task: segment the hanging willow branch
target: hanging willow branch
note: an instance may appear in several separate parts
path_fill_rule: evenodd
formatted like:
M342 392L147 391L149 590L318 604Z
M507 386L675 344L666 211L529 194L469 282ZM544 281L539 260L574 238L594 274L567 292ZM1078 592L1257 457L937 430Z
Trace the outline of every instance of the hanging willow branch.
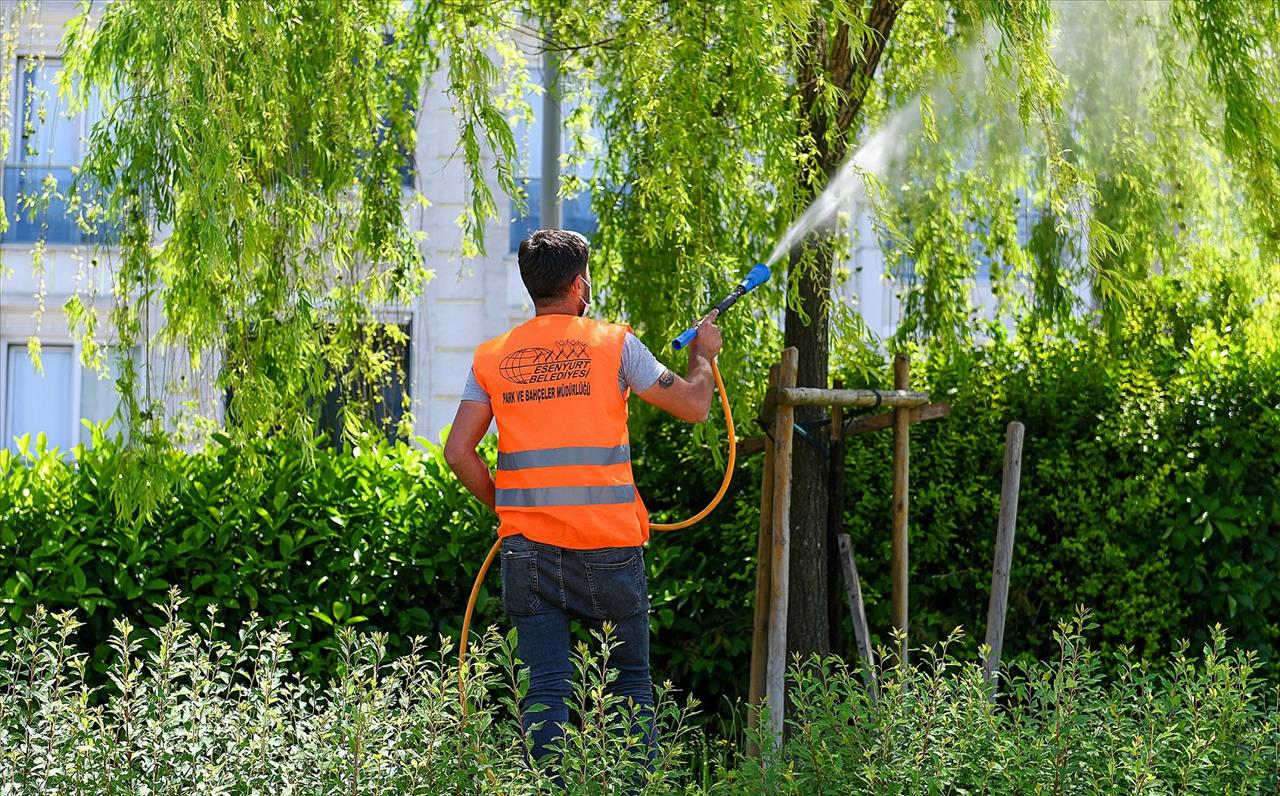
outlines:
M483 251L482 221L496 213L486 174L496 167L500 189L514 194L515 143L502 111L519 103L528 82L523 58L500 33L516 21L511 3L476 4L425 0L281 0L271 3L194 0L126 0L89 8L66 27L64 87L83 109L95 90L102 98L105 119L94 130L76 185L87 198L90 186L104 186L99 200L119 253L112 269L114 346L121 354L122 415L140 461L153 460L174 443L200 444L214 427L209 420L225 415L222 441L240 446L265 436L284 437L306 452L317 442L319 412L334 389L342 396L343 433L352 442L365 432L409 434L414 420L407 404L397 429L380 428L376 406L383 386L404 375L396 354L405 343L399 327L376 316L375 308L405 304L431 277L405 207L427 199L403 184L417 140L417 108L428 77L441 71L448 50L447 89L454 99L473 199L461 219L467 251ZM119 505L150 510L164 490L138 474ZM144 362L175 360L164 385L126 353L142 346ZM211 395L195 387L212 383Z

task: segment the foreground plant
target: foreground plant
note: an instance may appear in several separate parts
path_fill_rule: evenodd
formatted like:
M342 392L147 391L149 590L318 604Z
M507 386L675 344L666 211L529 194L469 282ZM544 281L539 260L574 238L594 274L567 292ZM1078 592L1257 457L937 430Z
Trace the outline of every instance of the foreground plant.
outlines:
M141 639L129 622L117 619L109 686L89 686L85 655L73 649L77 622L71 613L50 614L41 607L20 627L0 625L0 794L193 794L569 794L1054 793L1274 794L1280 791L1280 714L1276 691L1257 678L1254 653L1228 652L1226 635L1217 628L1199 660L1178 648L1168 666L1154 667L1123 650L1116 654L1120 675L1104 676L1103 656L1084 642L1093 627L1085 613L1058 628L1058 658L1014 668L992 688L982 677L980 659L960 659L946 643L916 655L912 664L881 667L878 698L869 697L861 672L835 659L811 659L793 668L787 742L762 760L721 754L711 761L708 744L667 685L659 689L653 715L659 741L651 759L642 737L628 731L636 717L609 692L610 634L576 651L575 712L559 750L562 760L549 774L525 764L528 745L519 727L528 680L514 660L514 639L490 631L477 642L461 679L447 638L429 655L419 638L406 656L390 658L381 635L338 630L339 663L326 683L292 670L287 634L253 620L229 643L216 639L216 610L197 628L180 618L181 596L171 591L164 626L152 631L154 650L140 655ZM755 736L760 748L773 749L766 737Z
M72 647L78 623L71 612L50 614L40 607L22 627L0 629L0 792L81 794L124 793L464 793L531 794L561 791L549 777L527 766L519 719L507 711L523 696L524 682L512 656L514 645L491 630L477 643L464 678L458 677L450 641L442 639L437 654L427 654L423 639L415 639L411 653L389 660L382 634L358 635L349 627L338 630L339 666L326 684L292 672L287 634L251 621L232 644L214 639L217 612L210 609L207 623L195 629L178 615L182 597L171 593L164 626L154 630L156 651L140 656L140 637L129 622L117 619L109 688L88 685L85 655ZM632 755L633 740L620 730L625 719L605 692L609 639L597 651L581 648L583 707L581 725L571 728L564 751L564 770L574 772L569 792L600 793L599 783L647 782L644 792L669 793L685 775L688 709L675 706L669 687L659 691L655 717L662 744L652 775ZM460 688L465 691L467 710L461 709Z
M987 793L1117 794L1121 793L1272 794L1280 792L1280 715L1275 688L1256 676L1258 665L1254 652L1227 652L1227 636L1216 627L1200 661L1188 657L1185 644L1173 654L1171 666L1157 668L1123 650L1117 653L1119 677L1105 677L1102 656L1085 643L1085 634L1096 628L1084 611L1058 627L1059 658L1012 668L993 689L983 678L980 660L959 660L946 649L961 636L958 631L911 666L881 666L879 700L869 697L860 671L834 660L810 660L792 669L795 684L788 743L763 765L750 760L721 784L722 793Z

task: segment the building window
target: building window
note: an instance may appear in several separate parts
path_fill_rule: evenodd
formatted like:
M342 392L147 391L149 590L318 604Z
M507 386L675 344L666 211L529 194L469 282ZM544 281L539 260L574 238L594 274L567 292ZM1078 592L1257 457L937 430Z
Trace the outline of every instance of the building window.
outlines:
M521 216L518 206L512 200L512 215L510 245L509 251L514 253L518 250L520 242L541 227L540 221L542 186L542 179L538 177L527 177L521 181L527 196L527 211ZM591 207L591 196L589 191L584 191L572 199L561 201L561 228L577 231L590 238L598 227L597 217Z
M512 254L518 250L520 242L541 227L542 167L542 100L539 96L532 104L534 113L532 123L521 119L516 122L513 131L517 146L518 161L526 176L519 180L525 191L527 207L523 215L516 202L512 199L509 250ZM561 228L579 232L591 238L598 226L598 220L591 207L590 191L583 191L571 200L561 200ZM534 82L541 84L541 68L530 70ZM568 143L562 130L561 152ZM599 129L591 131L594 137L602 138ZM564 108L565 116L572 109Z
M3 168L3 193L9 225L0 242L11 243L30 243L39 240L57 244L80 244L107 237L107 230L91 236L77 221L77 213L69 209L67 198L74 181L73 170L81 164L89 131L102 114L96 95L91 98L87 112L68 117L58 93L56 77L61 65L59 60L18 57L15 70L15 109L9 160Z
M103 423L107 434L122 433L127 439L129 431L127 422L117 421L114 414L121 408L121 399L117 383L123 372L122 361L126 352L116 347L111 347L107 350L106 369L101 373L93 367L80 367L80 417L92 423ZM137 373L142 374L144 366L141 346L134 346L127 350L127 355L132 361ZM92 442L92 430L81 422L79 429L79 441L88 448Z
M342 408L348 401L371 407L373 420L389 441L393 442L399 438L397 427L404 415L404 406L411 381L411 323L383 324L379 323L367 328L372 337L372 345L377 354L386 357L393 367L380 384L370 384L362 378L357 378L348 387L336 386L326 395L320 414L320 430L336 448L341 448L343 431ZM388 325L398 328L399 334L389 333ZM354 363L347 366L346 376L354 371Z
M5 387L3 419L4 437L7 447L16 453L18 449L15 439L27 434L34 440L39 433L45 433L48 448L58 447L63 452L69 452L76 441L76 418L74 389L75 363L73 347L68 345L46 345L41 348L42 373L36 371L26 344L13 343L5 347Z

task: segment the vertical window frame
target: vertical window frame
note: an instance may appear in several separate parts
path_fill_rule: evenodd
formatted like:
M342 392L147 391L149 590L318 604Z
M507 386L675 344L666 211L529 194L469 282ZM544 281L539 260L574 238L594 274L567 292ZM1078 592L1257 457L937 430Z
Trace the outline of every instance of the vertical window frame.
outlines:
M4 187L11 171L16 174L34 171L49 173L60 170L73 172L83 164L85 149L90 129L88 108L71 120L62 115L62 107L54 90L47 101L45 125L75 122L75 163L57 163L43 160L43 153L31 160L27 159L23 130L26 118L28 74L26 64L36 62L36 69L54 69L53 74L60 70L65 61L55 53L43 53L38 50L21 50L10 64L13 68L10 102L11 120L9 153L0 163L0 191ZM56 222L70 224L72 232L66 239L51 236L46 232L41 239L47 248L76 247L91 244L92 240L81 231L69 212ZM10 218L9 228L0 240L0 245L25 245L34 242L13 238L15 223L26 223L24 214L17 206L17 199L21 194L16 190L12 197L6 196L5 212ZM54 219L49 218L45 220L52 227ZM40 223L40 215L37 214L36 224Z
M69 378L70 382L69 411L65 419L68 424L68 437L71 446L62 451L64 455L69 455L72 448L80 441L81 392L82 366L80 360L80 347L75 341L60 338L52 340L41 340L41 350L56 349L69 349L71 357ZM23 356L30 357L27 339L23 338L5 337L0 339L0 389L0 432L3 436L3 448L10 449L15 435L10 427L12 404L10 400L11 377L10 368L10 351L23 348Z

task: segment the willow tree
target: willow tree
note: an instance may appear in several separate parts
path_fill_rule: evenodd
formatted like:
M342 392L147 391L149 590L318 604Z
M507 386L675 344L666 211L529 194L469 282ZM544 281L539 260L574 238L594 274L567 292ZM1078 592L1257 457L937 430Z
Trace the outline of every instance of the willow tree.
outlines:
M1280 94L1280 67L1273 47L1280 32L1275 17L1253 16L1244 6L1120 3L1060 5L1056 10L1053 56L1064 86L1058 110L1045 128L1020 125L999 76L954 70L926 93L935 104L931 135L913 135L884 179L890 196L881 209L906 241L891 250L891 263L909 284L899 341L969 346L977 333L995 333L1006 324L1055 328L1082 321L1115 329L1133 295L1153 273L1177 273L1207 259L1236 268L1252 268L1274 283L1277 260L1274 181L1280 173L1280 136L1276 99ZM1050 150L1045 131L1055 136L1079 189L1079 202L1056 203L1054 175L1039 154ZM992 324L976 317L969 299L976 261L987 267L1002 311ZM1230 29L1224 41L1206 47L1217 25ZM1230 63L1231 75L1212 65Z
M1241 190L1177 194L1204 207L1237 200L1260 253L1275 252L1280 141L1276 59L1277 11L1238 1L1149 6L1166 95L1157 109L1137 112L1113 143L1087 119L1108 112L1103 94L1090 100L1055 63L1059 21L1047 0L711 0L697 3L597 0L342 0L118 0L86 11L66 38L67 89L84 101L94 86L104 94L105 118L93 133L80 184L104 192L100 218L120 229L113 320L119 345L152 339L142 331L152 304L161 314L161 339L183 346L193 360L222 356L218 386L231 392L233 445L281 432L308 446L316 407L343 362L362 349L373 306L409 297L427 274L404 219L400 169L414 138L413 107L427 74L444 74L456 107L461 155L469 167L472 201L463 219L467 252L483 247L480 222L497 208L486 177L516 196L511 116L528 113L529 75L518 37L559 53L562 94L571 100L569 163L595 163L586 185L569 168L561 192L590 189L599 219L597 278L611 315L625 317L658 346L772 245L852 152L888 119L914 112L921 133L904 145L898 173L868 179L888 251L917 275L907 294L916 336L963 338L968 319L964 286L978 268L972 244L983 246L1029 318L1050 321L1076 313L1071 285L1085 279L1104 315L1158 262L1169 265L1179 250L1162 231L1192 216L1160 214L1178 138L1191 132L1243 178ZM840 237L823 230L786 252L784 277L752 307L727 318L723 364L743 408L758 398L763 368L784 341L801 348L801 384L826 384L833 340L859 338L858 318L830 301ZM828 651L828 551L823 461L804 444L797 448L790 647L800 653ZM135 454L143 459L165 449L163 405L126 365L123 383ZM1008 207L1032 197L1044 210L1036 245L1019 247ZM1155 136L1160 160L1144 172L1124 154ZM984 127L982 153L961 158L965 123ZM377 381L390 367L366 350L359 378ZM157 492L136 481L121 505L143 506ZM985 78L966 106L962 74L977 69ZM1060 255L1082 239L1081 257Z
M493 34L514 24L511 9L443 0L282 0L268 3L231 0L128 0L86 6L65 30L63 90L80 110L96 95L104 108L71 194L83 223L103 225L115 244L110 276L114 298L108 335L95 335L95 316L74 297L66 314L84 337L88 359L103 336L121 351L158 346L182 352L192 373L212 370L216 393L235 422L222 429L227 444L246 445L266 436L285 437L307 452L316 443L318 414L332 388L346 394L344 430L352 435L371 427L372 408L359 400L393 377L398 364L372 343L380 335L396 338L398 327L378 324L373 308L405 301L420 291L430 274L406 219L406 205L428 200L419 191L406 192L402 176L416 141L417 109L427 76L442 73L455 100L461 153L470 175L471 201L461 220L470 252L484 246L478 228L497 211L484 152L495 151L500 190L513 194L514 141L500 107L521 83L524 63L507 40ZM146 513L163 494L164 468L147 465L170 450L175 410L163 386L141 377L131 357L120 356L122 414L132 433L117 495L123 514ZM207 405L194 413L197 421L210 416Z
M1277 89L1277 12L1243 2L1061 6L1066 23L1046 0L971 2L876 0L724 0L685 5L645 0L607 3L535 0L529 14L547 32L541 48L558 52L565 94L596 97L569 120L577 145L590 124L602 130L603 150L591 189L601 224L597 244L608 267L600 279L613 312L628 318L656 345L684 323L750 262L763 258L780 234L823 188L846 159L884 123L911 114L914 133L895 143L897 169L867 178L888 260L904 281L908 320L894 346L929 340L966 345L976 324L968 292L981 263L990 263L1004 312L1032 324L1055 324L1086 315L1107 323L1150 273L1177 266L1178 241L1196 240L1233 201L1243 208L1242 247L1274 252L1275 181L1280 172ZM745 408L779 342L772 318L784 313L782 340L800 349L799 383L826 386L833 339L859 340L858 317L831 303L835 256L846 241L826 228L788 252L785 278L760 313L727 318L724 364ZM795 454L789 647L798 653L828 652L833 569L830 565L824 463L818 451L800 443ZM1018 204L1035 204L1037 221L1029 242L1019 241ZM1152 79L1138 85L1120 70L1127 52ZM1154 97L1120 98L1107 81L1124 88L1154 89ZM1244 191L1231 189L1231 169L1244 178ZM1112 47L1109 66L1089 50Z

